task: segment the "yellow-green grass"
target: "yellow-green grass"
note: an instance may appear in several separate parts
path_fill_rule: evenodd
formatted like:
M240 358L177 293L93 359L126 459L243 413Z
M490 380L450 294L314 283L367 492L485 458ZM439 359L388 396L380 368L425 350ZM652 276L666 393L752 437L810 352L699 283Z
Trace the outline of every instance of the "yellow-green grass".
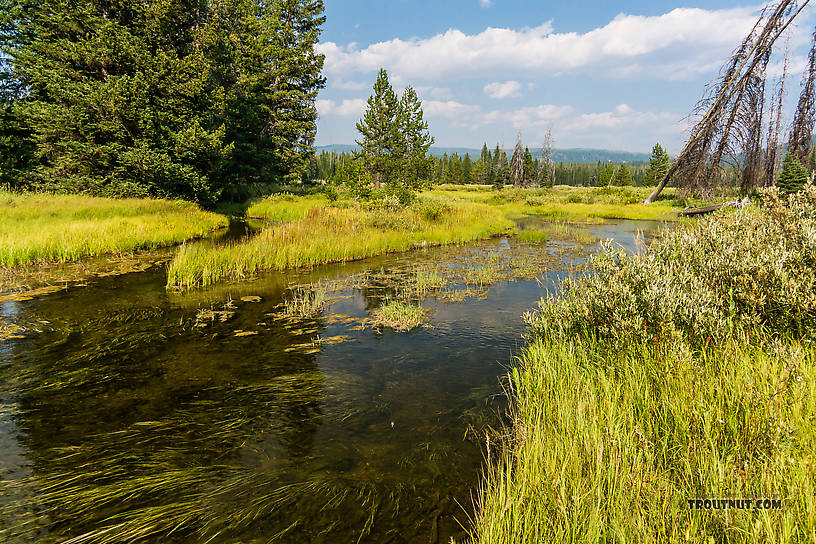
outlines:
M813 542L816 527L816 353L811 345L795 343L770 352L735 342L710 352L693 354L679 347L655 353L652 347L637 343L612 351L601 351L591 344L539 339L527 347L509 378L514 404L514 430L505 450L493 446L471 541L481 544L636 542L652 543L719 542ZM781 498L781 510L691 510L687 500Z
M110 253L119 253L168 245L201 236L215 229L226 226L229 221L224 217L200 210L196 205L188 202L145 199L111 199L78 195L20 194L0 191L0 266L16 266L43 261L67 261Z
M370 322L373 327L378 328L384 327L393 329L399 332L407 332L420 326L426 317L426 312L421 306L404 302L397 300L388 300L381 307L374 311Z
M227 279L245 279L265 270L299 268L334 262L343 262L426 246L466 243L511 230L514 223L488 205L468 202L451 202L439 213L439 205L434 203L420 204L404 208L322 207L309 208L301 219L269 227L251 239L226 247L216 248L193 244L182 247L168 268L168 287L182 289L209 285Z
M649 205L643 205L643 200L650 195L651 189L644 187L610 187L598 188L559 186L553 188L527 189L520 189L508 187L500 191L477 190L476 188L485 186L461 186L445 185L428 192L438 197L488 203L497 207L508 217L517 218L533 215L558 222L600 222L606 219L657 220L673 221L678 219L677 213L683 206L681 201L675 200L675 189L669 188L665 190L664 199Z
M271 221L295 221L303 218L309 210L326 206L328 202L327 198L321 194L300 196L284 193L271 196L255 202L250 205L246 212L247 217L265 219Z

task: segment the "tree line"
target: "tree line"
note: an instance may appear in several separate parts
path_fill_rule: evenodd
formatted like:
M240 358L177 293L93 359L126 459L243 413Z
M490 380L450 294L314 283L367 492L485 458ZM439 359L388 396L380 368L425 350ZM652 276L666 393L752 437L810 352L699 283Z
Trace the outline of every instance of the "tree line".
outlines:
M209 203L231 187L254 183L293 181L308 177L316 131L315 97L326 81L321 74L324 58L314 51L325 19L323 0L225 0L210 3L175 0L160 2L71 0L0 0L0 184L11 187L88 193L97 195L178 197Z
M668 153L657 143L653 149L650 163L614 163L598 161L594 163L577 163L557 162L549 166L544 155L534 157L529 147L516 148L510 158L505 150L498 145L492 150L485 143L480 154L474 161L468 152L461 156L457 153L427 157L426 177L416 176L409 185L416 188L447 184L474 184L491 185L497 188L509 185L528 187L550 187L554 185L583 186L629 185L636 186L653 186L664 176L669 167L670 159ZM321 151L311 160L309 168L309 179L339 185L360 184L361 175L364 182L373 184L373 179L365 168L361 168L357 154ZM520 164L520 175L513 179L511 168L514 156Z

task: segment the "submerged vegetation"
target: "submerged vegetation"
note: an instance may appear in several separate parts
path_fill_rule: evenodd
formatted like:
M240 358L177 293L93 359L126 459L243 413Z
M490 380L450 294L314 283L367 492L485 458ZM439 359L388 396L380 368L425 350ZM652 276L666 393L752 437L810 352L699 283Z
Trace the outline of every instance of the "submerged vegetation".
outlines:
M43 261L67 261L109 253L118 253L163 246L202 236L213 230L227 225L227 218L200 210L196 205L188 202L145 199L118 199L98 198L78 195L24 194L0 192L0 266L16 266Z
M620 539L648 542L681 542L710 539L741 542L809 540L816 529L815 425L816 297L816 191L811 185L798 195L783 199L774 191L764 193L762 206L712 216L654 242L646 254L634 257L609 250L592 261L597 273L566 282L564 297L544 300L539 311L526 315L531 335L518 367L511 372L508 387L514 401L514 424L497 461L487 469L472 537L478 543L591 542ZM781 498L780 511L693 511L686 501L699 498Z

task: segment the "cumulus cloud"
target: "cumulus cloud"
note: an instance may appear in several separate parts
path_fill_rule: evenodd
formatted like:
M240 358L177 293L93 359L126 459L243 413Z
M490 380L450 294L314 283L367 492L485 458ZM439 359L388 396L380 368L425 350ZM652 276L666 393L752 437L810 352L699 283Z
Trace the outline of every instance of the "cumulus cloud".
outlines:
M365 110L366 104L366 100L362 99L346 99L339 103L333 100L324 99L322 100L317 100L315 104L320 116L332 115L344 117L357 116L361 116Z
M693 8L677 8L663 15L655 16L618 15L606 25L584 33L556 33L551 22L525 29L489 28L477 34L466 34L455 28L428 38L396 39L372 44L361 49L356 43L345 46L332 42L320 43L317 49L326 56L325 70L330 73L340 74L373 72L384 65L405 78L420 80L457 75L479 76L484 74L523 70L532 75L544 75L576 71L597 66L607 72L624 71L629 66L637 66L637 74L663 78L676 77L677 71L688 70L695 73L720 61L752 28L756 20L755 8L712 10Z
M490 98L499 99L521 96L521 85L518 81L512 81L500 82L494 82L487 85L482 89Z

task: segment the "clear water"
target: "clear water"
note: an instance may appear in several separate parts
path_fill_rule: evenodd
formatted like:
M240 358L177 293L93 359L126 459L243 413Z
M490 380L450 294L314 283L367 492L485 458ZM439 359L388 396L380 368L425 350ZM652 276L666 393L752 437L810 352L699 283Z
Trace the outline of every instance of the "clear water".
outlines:
M488 429L500 425L504 408L501 381L523 341L523 315L597 245L582 248L567 242L527 245L503 237L463 248L433 249L298 272L267 274L253 281L182 294L166 292L164 268L96 280L90 285L23 302L0 302L0 316L26 328L25 338L0 342L0 540L7 542L61 542L80 537L75 542L341 542L444 542L465 537L485 454L484 436ZM456 268L484 257L527 259L537 268L536 279L503 279L458 302L437 292L420 301L429 311L429 326L404 333L370 328L364 321L421 266ZM333 303L312 319L283 319L281 302L316 283L330 290ZM617 222L586 228L635 252L640 229L649 237L659 227L655 223ZM229 311L229 319L201 319L201 310ZM261 297L260 303L240 300L249 295Z

